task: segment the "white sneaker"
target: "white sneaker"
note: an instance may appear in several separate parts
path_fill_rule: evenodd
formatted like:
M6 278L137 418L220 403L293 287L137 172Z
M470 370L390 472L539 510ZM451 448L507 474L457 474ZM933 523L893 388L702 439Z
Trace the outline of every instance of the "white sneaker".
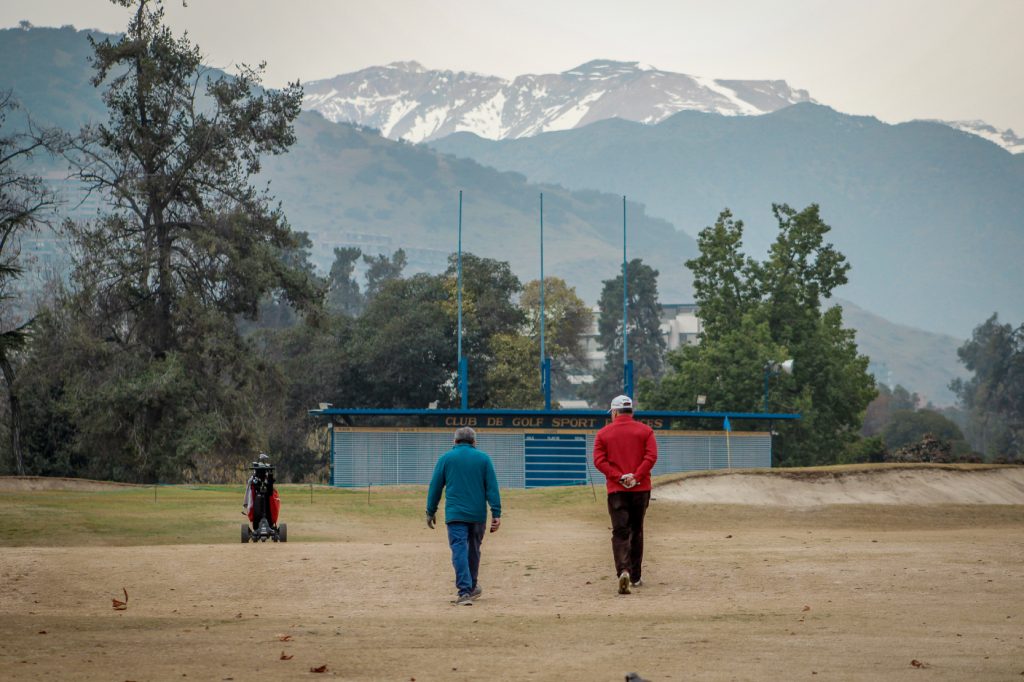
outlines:
M618 593L623 595L631 593L629 588L630 584L630 578L628 572L624 571L619 575L618 582Z

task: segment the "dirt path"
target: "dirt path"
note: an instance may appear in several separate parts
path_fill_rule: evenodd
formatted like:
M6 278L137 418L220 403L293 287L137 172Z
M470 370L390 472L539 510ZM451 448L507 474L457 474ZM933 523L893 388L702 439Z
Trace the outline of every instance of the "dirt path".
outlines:
M349 542L302 543L303 527L289 525L293 541L282 545L187 545L150 547L5 548L0 553L0 677L9 680L227 680L336 678L358 680L618 680L634 669L651 680L881 679L1016 680L1024 670L1024 514L1020 506L766 508L674 503L658 497L649 515L645 586L629 597L614 594L606 514L600 501L566 511L510 505L501 531L485 540L482 574L483 598L473 607L453 607L451 570L443 530L429 531L415 518L353 524ZM115 612L110 601L128 589L128 609ZM325 664L327 673L308 672Z

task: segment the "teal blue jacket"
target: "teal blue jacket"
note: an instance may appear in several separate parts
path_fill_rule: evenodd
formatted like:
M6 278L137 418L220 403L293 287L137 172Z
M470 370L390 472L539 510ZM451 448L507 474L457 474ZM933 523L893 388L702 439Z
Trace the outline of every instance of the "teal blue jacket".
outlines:
M429 515L436 514L443 488L446 497L445 512L445 522L459 521L470 523L485 523L487 519L487 505L489 504L492 516L498 519L501 515L501 500L495 470L490 457L485 453L468 444L460 443L439 458L434 470L428 492L426 510Z

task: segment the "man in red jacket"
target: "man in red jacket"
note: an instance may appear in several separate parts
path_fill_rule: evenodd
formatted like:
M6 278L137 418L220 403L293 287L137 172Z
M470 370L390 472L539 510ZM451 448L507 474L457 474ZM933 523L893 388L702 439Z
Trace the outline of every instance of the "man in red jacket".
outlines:
M611 401L612 422L600 430L595 437L593 457L595 467L607 477L608 508L612 524L612 546L619 594L630 594L630 586L642 586L643 522L650 498L651 484L650 473L657 460L657 445L653 430L648 426L633 419L633 401L629 396L619 395Z

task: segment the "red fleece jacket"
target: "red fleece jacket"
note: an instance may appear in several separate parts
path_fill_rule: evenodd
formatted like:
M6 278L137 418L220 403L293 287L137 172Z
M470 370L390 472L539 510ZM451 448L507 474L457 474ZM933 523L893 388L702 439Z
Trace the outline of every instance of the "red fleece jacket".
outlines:
M614 418L613 422L599 430L595 437L593 457L595 467L607 477L606 487L609 493L622 491L637 492L651 490L651 482L650 473L657 460L657 445L653 430L645 424L634 420L632 414L619 414ZM633 473L637 480L637 485L628 489L619 483L619 479L626 473Z

